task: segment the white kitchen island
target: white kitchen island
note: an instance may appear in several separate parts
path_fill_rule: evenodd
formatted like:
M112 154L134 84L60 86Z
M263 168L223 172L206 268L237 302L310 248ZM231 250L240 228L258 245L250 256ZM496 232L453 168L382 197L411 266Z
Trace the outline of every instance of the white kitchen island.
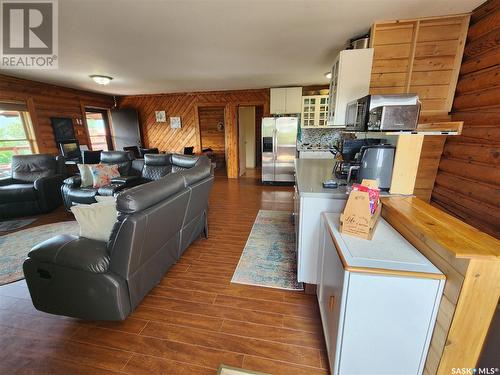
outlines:
M445 282L445 276L426 258L390 225L380 217L372 240L365 240L339 232L339 214L323 214L318 265L318 284L317 293L331 373L335 375L356 374L409 374L422 375Z
M341 186L336 189L326 189L321 185L324 180L332 178L332 174L334 163L334 159L295 159L295 166L296 173L295 180L294 211L297 253L297 264L298 281L310 284L318 284L318 256L320 232L321 212L339 213L343 211L348 196L346 186ZM346 181L338 181L341 183Z

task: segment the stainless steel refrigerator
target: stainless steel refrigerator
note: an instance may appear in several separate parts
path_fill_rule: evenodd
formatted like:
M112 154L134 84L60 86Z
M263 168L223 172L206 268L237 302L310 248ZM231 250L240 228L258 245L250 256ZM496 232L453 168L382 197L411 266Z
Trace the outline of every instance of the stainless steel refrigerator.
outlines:
M296 142L298 125L299 121L298 117L267 117L262 119L262 182L294 182L294 161L297 153Z

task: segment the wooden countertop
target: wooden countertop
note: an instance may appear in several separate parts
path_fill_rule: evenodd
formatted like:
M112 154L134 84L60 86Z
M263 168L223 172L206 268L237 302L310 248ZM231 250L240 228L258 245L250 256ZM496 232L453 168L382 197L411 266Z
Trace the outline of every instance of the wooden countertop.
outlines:
M383 206L382 214L389 214L398 220L417 237L431 247L438 248L449 253L456 258L463 258L467 259L478 258L484 259L500 260L500 241L482 232L435 207L415 197L385 197L381 199Z

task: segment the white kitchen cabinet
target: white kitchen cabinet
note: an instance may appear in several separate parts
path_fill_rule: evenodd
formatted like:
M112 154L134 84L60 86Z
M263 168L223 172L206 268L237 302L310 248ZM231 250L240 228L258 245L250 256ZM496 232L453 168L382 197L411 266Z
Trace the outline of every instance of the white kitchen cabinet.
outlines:
M445 282L444 275L382 218L377 226L373 239L369 241L339 233L339 214L323 214L318 261L318 284L317 293L331 372L339 375L422 374Z
M296 177L295 213L294 211L297 252L297 278L299 282L318 284L318 257L321 222L321 213L325 211L339 213L343 211L347 200L346 187L341 185L336 189L323 189L322 181L332 178L332 173L334 162L333 157L329 159L295 159Z
M347 104L356 99L360 98L369 94L369 90L373 57L373 48L364 49L344 50L340 52L335 61L332 68L332 77L330 83L329 104L328 125L336 127L344 127Z
M302 87L289 87L285 88L274 88L270 89L270 113L275 115L284 114L292 114L301 113L302 109Z
M327 126L328 112L328 107L329 95L316 95L314 96L303 96L302 99L301 126L304 128L322 128Z

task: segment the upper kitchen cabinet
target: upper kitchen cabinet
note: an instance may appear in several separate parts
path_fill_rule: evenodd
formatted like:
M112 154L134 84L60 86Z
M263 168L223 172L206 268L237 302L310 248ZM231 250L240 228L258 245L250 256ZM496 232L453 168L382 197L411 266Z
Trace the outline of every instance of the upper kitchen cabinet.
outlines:
M302 103L301 126L304 128L321 128L326 127L327 123L328 111L328 107L329 95L315 95L313 96L302 96Z
M395 21L375 23L372 28L370 42L374 52L370 89L370 94L411 93L417 93L422 103L421 113L425 115L435 115L447 113L451 110L466 38L469 21L469 15L461 15L433 18Z
M302 112L302 87L288 87L286 88L271 88L270 93L270 113L278 115L281 114L296 114Z
M368 95L370 86L370 76L372 68L373 48L364 49L344 50L340 52L332 67L332 76L330 84L329 110L328 119L328 125L336 127L345 127L345 117L347 104L352 101L362 97Z

